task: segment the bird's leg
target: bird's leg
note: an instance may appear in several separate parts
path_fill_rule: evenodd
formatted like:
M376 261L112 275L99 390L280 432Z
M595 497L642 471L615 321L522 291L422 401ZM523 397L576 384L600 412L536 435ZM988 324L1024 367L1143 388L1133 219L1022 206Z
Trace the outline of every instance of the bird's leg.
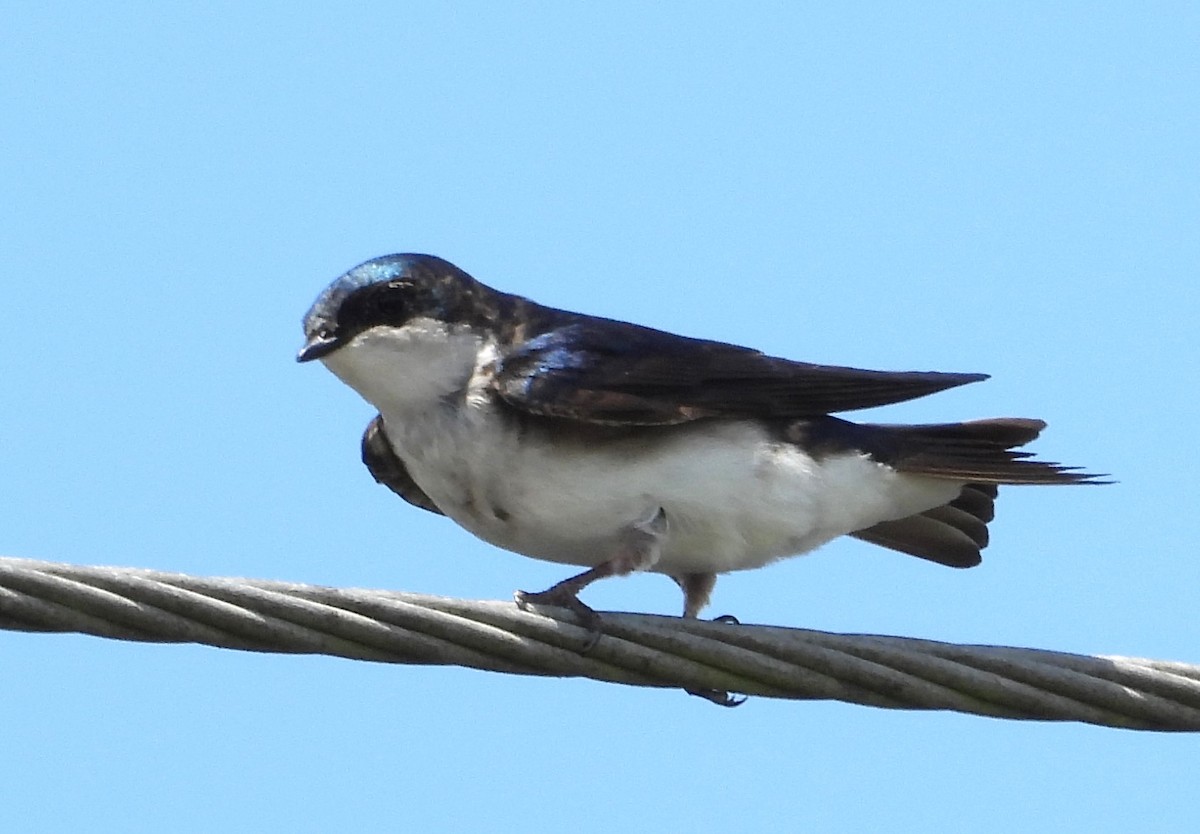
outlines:
M659 559L662 543L668 531L668 523L664 512L660 506L649 518L632 524L623 531L617 553L610 559L590 569L556 584L545 591L534 593L518 590L514 595L518 606L525 611L529 605L541 604L565 608L573 612L590 633L589 640L583 651L589 651L599 639L601 631L599 614L578 599L578 593L597 580L611 576L622 576L652 567Z
M684 593L684 603L683 618L697 618L698 614L708 603L717 578L715 573L691 573L671 576Z
M708 603L716 581L716 573L691 573L671 576L684 593L684 607L683 618L696 619L698 614ZM746 696L739 697L731 695L727 690L707 689L700 690L686 689L688 694L703 698L721 706L732 707L745 703ZM715 618L714 622L728 622L737 623L736 618L728 615Z

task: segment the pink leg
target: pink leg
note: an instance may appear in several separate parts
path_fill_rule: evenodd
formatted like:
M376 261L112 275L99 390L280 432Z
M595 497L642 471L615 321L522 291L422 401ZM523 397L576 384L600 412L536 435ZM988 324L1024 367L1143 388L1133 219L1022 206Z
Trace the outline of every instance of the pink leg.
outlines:
M673 575L671 578L679 585L684 594L684 604L683 617L688 618L696 618L698 614L708 603L717 578L714 573L692 573L688 574Z
M578 594L591 583L610 576L621 576L650 568L658 561L662 541L668 530L665 514L660 507L650 519L630 525L624 533L618 553L611 559L577 575L560 582L545 591L534 593L518 591L513 595L519 607L526 611L529 605L542 604L569 609L592 634L585 651L593 647L601 634L599 614L578 599Z

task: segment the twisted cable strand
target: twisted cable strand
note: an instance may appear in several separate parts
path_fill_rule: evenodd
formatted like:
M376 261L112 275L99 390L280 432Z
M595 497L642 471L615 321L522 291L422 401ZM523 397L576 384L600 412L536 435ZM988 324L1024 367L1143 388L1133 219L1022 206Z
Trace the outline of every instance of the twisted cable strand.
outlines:
M332 588L272 581L201 577L140 569L84 566L0 557L0 627L21 631L72 632L142 642L186 642L262 652L317 653L378 662L451 665L518 674L582 677L633 685L724 691L791 699L831 699L885 708L947 710L1004 718L1074 721L1135 729L1200 731L1200 666L1171 661L1085 656L1022 648L961 645L899 637L837 634L778 627L716 623L650 615L604 613L604 637L586 654L579 653L588 635L567 612L551 608L526 613L511 603L459 600L390 591Z

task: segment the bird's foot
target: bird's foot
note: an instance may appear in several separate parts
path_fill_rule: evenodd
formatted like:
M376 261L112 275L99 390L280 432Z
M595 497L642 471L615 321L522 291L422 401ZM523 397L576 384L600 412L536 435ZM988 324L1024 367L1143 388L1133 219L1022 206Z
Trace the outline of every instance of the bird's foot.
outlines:
M612 558L561 582L544 591L536 593L517 591L514 595L518 607L526 611L530 605L544 605L564 608L573 612L581 625L588 630L589 635L581 653L586 653L595 647L602 634L600 615L578 599L578 594L594 581L615 575L624 575L651 567L658 559L661 542L668 528L664 511L659 507L646 519L632 524L623 531L621 546Z
M702 698L723 707L736 707L746 702L748 696L733 696L728 691L714 689L698 690L686 689L687 694ZM712 622L732 624L739 625L740 621L732 615L721 615L712 619Z
M715 689L700 689L702 690L684 689L687 694L705 699L717 705L730 708L739 706L747 701L747 696L743 695L731 695L728 691Z
M567 609L573 613L581 626L588 630L586 642L580 651L584 655L593 649L602 635L601 617L596 611L580 601L574 588L570 587L569 580L541 592L515 591L514 596L517 606L523 611L528 611L530 606L543 605Z

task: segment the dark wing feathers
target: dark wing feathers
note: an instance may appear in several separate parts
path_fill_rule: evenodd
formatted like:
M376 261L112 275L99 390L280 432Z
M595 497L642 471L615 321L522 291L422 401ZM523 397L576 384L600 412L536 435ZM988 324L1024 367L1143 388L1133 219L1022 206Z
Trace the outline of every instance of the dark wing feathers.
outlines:
M900 471L971 482L998 484L1058 484L1105 483L1099 476L1053 462L1031 460L1032 454L1012 448L1034 440L1046 425L1042 420L1015 418L996 418L949 424L900 426L861 426L865 430L881 431L887 434L892 448L891 459L886 461Z
M765 418L796 418L873 407L912 399L986 378L986 375L927 372L886 372L795 362L724 343L686 338L623 322L586 318L565 323L515 345L499 360L492 389L510 406L530 413L606 424L663 425L716 416L749 416Z
M1051 462L1031 460L1032 454L1015 448L1036 438L1045 425L1044 421L1019 418L996 418L948 424L909 425L856 424L830 415L819 418L795 421L787 425L784 434L787 439L802 446L817 456L861 452L899 471L973 483L1012 484L1053 484L1104 483L1103 477Z

